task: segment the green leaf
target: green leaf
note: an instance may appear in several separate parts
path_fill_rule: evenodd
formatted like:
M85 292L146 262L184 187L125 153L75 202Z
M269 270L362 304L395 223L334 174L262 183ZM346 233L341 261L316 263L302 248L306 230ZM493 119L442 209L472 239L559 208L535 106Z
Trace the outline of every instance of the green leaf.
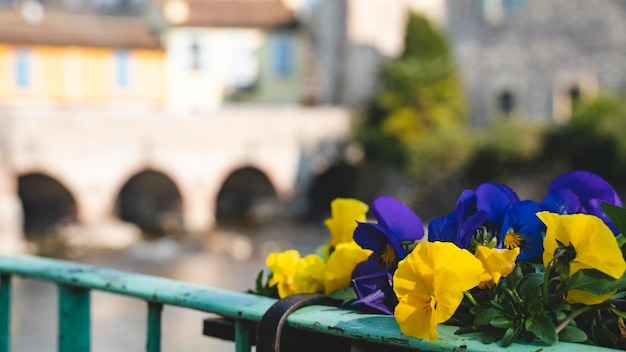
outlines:
M492 343L502 338L504 331L505 330L500 329L492 328L484 331L482 335L482 339L483 343L488 344Z
M332 298L337 299L342 301L342 306L344 306L349 303L357 299L357 295L355 291L352 287L348 286L334 291L329 295Z
M621 233L617 235L616 238L619 247L622 248L626 245L626 236L622 233Z
M529 298L536 297L539 291L541 284L543 280L543 274L537 273L534 273L525 275L519 286L517 291L522 299L525 300Z
M588 338L584 331L572 325L567 325L558 335L559 340L567 342L577 342L577 343L586 341Z
M626 273L619 279L615 279L595 269L581 269L565 281L565 285L569 290L574 289L587 291L595 295L599 295L604 294L626 287Z
M543 281L543 274L534 273L532 274L527 274L521 282L518 288L518 293L522 300L523 304L527 311L531 312L535 312L543 310L543 306L540 287Z
M558 341L558 337L555 326L549 316L545 314L534 316L527 320L525 324L525 329L533 334L542 341L548 344L552 345Z
M614 300L620 299L626 297L626 291L620 291L622 292L618 292L612 296L610 297L612 298L609 299Z
M497 309L501 311L505 311L507 310L505 306L499 302L495 300L491 300L490 302L491 306L492 306Z
M490 321L490 325L497 328L508 328L512 326L513 326L513 321L506 317L502 315L497 315L492 317Z
M476 326L481 326L490 325L490 320L496 316L501 314L501 312L494 308L489 308L485 309L476 315L476 317L474 320L473 324Z
M263 277L264 271L262 270L261 269L256 278L256 291L258 292L262 291L264 287L263 282Z
M615 226L622 234L626 233L626 209L615 205L603 202L601 203L601 207L611 220Z
M506 330L506 331L503 336L501 341L502 347L507 347L511 345L517 338L521 330L519 327L511 327Z
M625 318L626 320L626 312L621 311L617 309L610 309L611 312L618 316L622 318Z
M315 254L319 255L322 258L327 259L326 256L326 245L324 244L322 245L318 245L320 246L316 247ZM330 252L334 251L334 247L331 247L329 250L329 254L330 256Z
M607 342L611 345L616 345L619 339L618 338L606 325L598 322L598 324L594 325L593 330L594 333L598 341L604 341L601 343L606 344Z
M556 320L560 323L561 322L567 318L567 314L566 314L560 310L557 310L555 313Z

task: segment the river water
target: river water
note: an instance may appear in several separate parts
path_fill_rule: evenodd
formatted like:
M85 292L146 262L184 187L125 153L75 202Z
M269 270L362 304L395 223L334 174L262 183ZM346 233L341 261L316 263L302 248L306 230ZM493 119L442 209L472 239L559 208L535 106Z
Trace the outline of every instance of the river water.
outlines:
M203 237L175 240L166 238L150 242L137 243L128 248L116 251L92 250L73 256L72 260L105 267L160 276L197 284L237 291L244 291L253 287L256 276L260 270L265 268L265 258L268 253L293 248L299 250L303 255L314 252L316 247L328 240L329 236L323 226L282 223L251 229L219 229ZM21 352L56 351L57 317L57 295L55 286L45 282L15 278L13 283L12 302L11 350ZM145 351L146 321L146 305L143 301L113 294L94 291L91 296L92 338L92 352ZM234 343L202 336L202 320L210 314L177 307L165 306L162 318L162 351L234 351Z

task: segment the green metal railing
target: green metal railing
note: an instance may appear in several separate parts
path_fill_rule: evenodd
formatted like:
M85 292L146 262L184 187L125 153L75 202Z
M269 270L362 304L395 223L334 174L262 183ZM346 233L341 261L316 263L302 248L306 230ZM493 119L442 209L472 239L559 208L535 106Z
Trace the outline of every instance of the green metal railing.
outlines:
M146 341L146 351L160 351L162 305L176 306L216 314L229 319L234 325L234 347L237 352L250 351L253 344L256 325L264 314L276 301L270 298L190 284L169 279L115 270L58 260L31 256L0 256L0 352L10 351L10 331L11 281L13 276L49 281L57 285L59 295L58 306L59 318L58 352L89 351L91 343L90 308L90 290L98 290L138 298L146 302L148 307ZM312 334L320 334L348 341L351 351L371 350L376 351L386 350L391 347L424 351L503 351L497 344L484 345L478 337L470 335L453 335L454 328L441 325L438 330L441 336L436 341L428 342L407 337L401 333L393 317L367 314L332 307L315 305L300 308L287 318L286 328ZM506 350L511 352L520 351L562 351L568 349L574 350L583 346L563 343L552 346L533 344L515 344ZM606 351L608 350L584 345L584 351Z

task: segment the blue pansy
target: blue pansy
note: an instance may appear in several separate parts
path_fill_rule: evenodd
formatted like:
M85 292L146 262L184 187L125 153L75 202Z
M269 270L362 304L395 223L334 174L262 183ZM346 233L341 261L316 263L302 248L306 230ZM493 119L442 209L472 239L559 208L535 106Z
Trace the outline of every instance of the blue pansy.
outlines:
M498 235L504 216L511 206L520 200L517 195L509 186L487 182L479 185L476 191L468 190L463 191L458 200L454 211L450 212L447 216L434 219L428 226L428 241L454 242L459 248L470 248L472 238L476 233L478 229L484 226L489 234Z
M540 256L543 252L543 240L546 228L542 221L535 214L543 210L539 204L529 200L525 200L513 204L504 216L500 233L500 242L503 248L512 249L518 247L520 248L520 253L517 260L531 260Z
M510 187L503 184L498 184L487 182L482 184L476 189L477 201L476 207L479 211L481 210L487 212L487 218L486 225L488 229L498 232L502 224L504 216L510 207L520 200L518 196Z
M477 197L474 191L470 190L465 190L460 196L455 209L446 216L439 217L431 221L428 226L428 240L432 242L436 241L447 242L452 242L461 248L469 248L470 242L472 237L478 228L483 225L487 217L487 212L476 210Z
M359 222L354 234L354 239L362 248L369 249L373 251L368 260L370 272L395 269L397 262L405 257L418 240L422 239L424 235L424 230L422 221L408 206L392 197L383 196L374 200L370 207L378 223L364 222Z

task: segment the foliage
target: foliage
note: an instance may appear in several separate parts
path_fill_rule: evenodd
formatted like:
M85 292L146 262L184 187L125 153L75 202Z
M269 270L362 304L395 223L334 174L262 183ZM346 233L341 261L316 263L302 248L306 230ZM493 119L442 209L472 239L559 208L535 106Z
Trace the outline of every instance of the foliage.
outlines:
M472 158L478 145L478 139L476 133L460 125L455 126L447 126L433 130L418 143L411 145L407 157L408 162L406 172L415 180L425 183L438 178L442 175L451 175L456 174L465 169Z
M543 141L544 131L542 126L531 125L511 120L499 120L486 130L475 134L475 143L476 147L472 152L463 170L466 176L473 180L480 180L488 178L503 178L532 166L540 155Z
M457 75L455 65L452 59L444 36L435 29L425 17L410 13L407 23L404 51L400 57L381 66L380 73L380 90L374 100L369 103L361 113L362 120L357 130L357 140L363 144L368 161L385 165L406 165L409 148L414 144L422 140L432 131L442 127L457 124L461 121L465 110L465 101Z
M602 96L595 100L581 103L576 108L571 119L567 124L560 126L554 126L549 132L546 137L543 148L544 162L549 163L560 163L566 168L586 169L603 175L612 182L618 181L626 170L626 140L623 136L623 131L626 131L626 102L620 98L608 96Z

